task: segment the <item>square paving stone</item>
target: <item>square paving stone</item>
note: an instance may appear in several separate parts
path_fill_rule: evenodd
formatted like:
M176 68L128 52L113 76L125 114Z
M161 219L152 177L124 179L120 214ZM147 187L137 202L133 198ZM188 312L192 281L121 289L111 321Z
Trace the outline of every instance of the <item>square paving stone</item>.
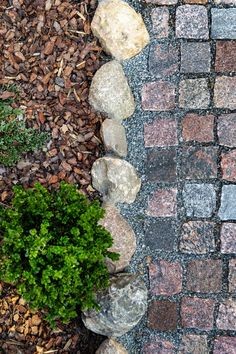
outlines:
M168 150L160 150L152 149L147 151L146 172L147 180L153 182L175 182L177 177L176 166L176 149Z
M215 71L218 72L231 72L236 71L236 41L217 41L216 44L216 52Z
M150 198L149 197L147 212L146 210L147 215L157 217L175 217L177 212L177 189L173 188L169 188L171 189L158 189L152 194Z
M171 342L157 337L156 339L151 342L144 344L144 354L174 354L176 353L174 344Z
M196 42L187 42L181 44L181 72L186 73L205 73L210 72L211 60L210 48L210 44L208 43Z
M204 254L215 251L215 223L211 222L203 221L190 221L183 224L182 229L179 248L181 252L191 254Z
M236 182L236 150L234 150L224 153L221 154L221 162L222 178L225 180L233 182Z
M216 204L216 195L213 184L185 184L183 191L183 198L186 215L189 217L207 218L211 217L215 210Z
M207 115L203 116L196 114L192 113L188 113L182 120L182 139L187 142L192 141L201 142L210 142L214 141L214 116L212 115Z
M218 148L210 146L211 147L184 147L182 150L182 159L181 170L183 178L190 179L208 179L217 177L217 169L218 165L217 161L218 155Z
M218 215L221 220L236 220L236 185L223 185L222 190L221 199L221 203Z
M182 298L181 309L182 326L186 328L195 328L205 330L211 330L213 327L214 316L213 318L214 311L215 301L211 299L202 299L194 297Z
M236 299L229 299L224 302L225 303L220 304L219 310L216 323L218 329L225 330L236 330Z
M160 331L172 331L176 329L177 327L178 314L177 311L177 303L166 300L162 300L160 301L152 301L149 306L148 311L148 327L154 329L156 329Z
M188 263L187 270L187 290L198 293L217 293L221 291L222 285L222 264L221 260L215 260L210 259L206 260L195 260Z
M209 354L209 350L207 342L207 336L205 335L196 335L186 334L188 335L183 335L181 343L179 349L178 354Z
M150 247L151 250L156 250L173 251L174 249L176 238L176 226L174 220L169 219L167 220L160 219L154 218L152 218L145 221L145 244Z
M165 43L160 43L156 45L152 45L150 49L149 58L149 70L151 74L158 78L165 77L163 78L170 76L174 74L178 71L178 48L172 44L171 43L163 42Z
M222 224L221 229L220 237L221 239L221 252L224 254L236 253L236 224L234 223L230 223L226 222Z
M152 111L165 111L172 110L176 107L175 100L175 96L176 86L173 84L169 82L165 81L158 81L156 82L151 82L147 83L143 86L142 93L142 106L143 110Z
M208 80L204 78L199 78L201 79L190 79L182 80L179 85L179 104L180 108L191 109L204 109L208 108L210 101L210 95L208 87Z
M155 35L156 38L164 38L168 37L169 33L169 11L167 7L161 7L157 8L154 8L151 13L152 25L153 31Z
M236 77L220 76L222 77L217 77L215 81L214 92L214 104L216 108L227 108L231 110L232 110L236 109Z
M173 146L178 145L177 128L177 123L176 119L157 118L151 123L145 123L144 126L144 135L145 147L160 147Z
M236 344L236 337L218 336L214 341L214 347L213 354L235 354Z
M235 296L236 294L236 259L231 259L229 262L229 293L230 293Z
M149 272L150 286L150 290L153 295L165 295L169 296L180 293L182 289L182 267L180 263L176 262L171 262L164 260L158 260L153 263L149 264Z
M212 8L211 10L212 20L211 33L211 37L214 39L236 39L236 25L235 27L236 19L236 8L220 9L216 8Z
M235 113L233 114L224 114L218 117L217 130L218 137L219 141L219 144L224 146L231 147L236 147L236 115Z
M185 5L177 7L176 13L176 38L199 39L209 39L208 19L207 10L205 7L197 5Z

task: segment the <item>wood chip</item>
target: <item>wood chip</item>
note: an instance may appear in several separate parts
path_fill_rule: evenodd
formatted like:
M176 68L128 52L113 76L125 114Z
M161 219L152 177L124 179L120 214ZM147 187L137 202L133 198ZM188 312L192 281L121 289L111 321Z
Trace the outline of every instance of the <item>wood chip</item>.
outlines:
M54 37L50 39L46 44L44 48L43 52L45 55L49 55L52 54L55 44L55 42L57 38L58 37Z
M76 11L77 15L84 21L86 21L86 19L83 14L78 11Z
M51 9L52 5L52 1L50 0L46 0L45 7L45 11L49 11Z
M68 350L70 348L72 341L72 339L69 339L63 349L64 350Z
M15 94L14 92L5 91L2 93L0 93L0 99L5 100L11 98L12 98L16 95Z

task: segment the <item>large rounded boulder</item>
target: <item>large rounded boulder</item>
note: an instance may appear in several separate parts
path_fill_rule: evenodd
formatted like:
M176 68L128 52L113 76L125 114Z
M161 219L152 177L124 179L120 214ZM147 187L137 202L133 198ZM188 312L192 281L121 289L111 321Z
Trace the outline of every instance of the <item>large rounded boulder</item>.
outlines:
M105 210L105 215L103 219L101 219L100 224L108 230L111 234L113 240L113 244L109 251L119 253L120 257L118 261L112 261L111 259L107 259L106 264L107 262L108 269L110 273L114 273L122 271L128 266L134 253L136 249L136 239L135 234L132 228L126 220L122 216L117 208L111 204L107 203L103 206Z
M121 0L102 0L98 6L91 25L92 32L99 40L104 50L118 60L123 60L128 59L138 54L149 42L150 38L141 15L139 14L125 2Z
M97 71L92 80L89 93L89 101L91 105L95 110L106 114L109 118L121 120L125 119L129 117L133 114L135 109L135 105L134 98L130 89L128 82L121 65L119 62L113 60L105 64Z
M97 293L97 302L100 307L100 311L92 310L83 313L82 318L84 324L89 330L102 335L110 337L118 337L123 335L133 328L139 322L146 311L147 307L147 289L144 283L138 275L124 273L120 273L112 277L111 279L109 288L105 291Z
M128 354L128 351L119 343L115 340L111 338L109 339L108 339L103 342L102 343L98 349L95 354Z
M113 203L119 203L117 202L132 204L136 198L136 196L140 189L141 185L141 181L137 174L135 168L129 163L127 161L112 157L103 157L96 160L92 167L91 173L92 177L92 181L93 187L103 194L103 200Z

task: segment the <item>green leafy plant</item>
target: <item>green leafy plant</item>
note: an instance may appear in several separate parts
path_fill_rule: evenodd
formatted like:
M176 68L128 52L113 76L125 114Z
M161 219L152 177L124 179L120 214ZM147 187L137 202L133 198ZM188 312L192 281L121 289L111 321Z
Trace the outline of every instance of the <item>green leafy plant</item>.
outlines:
M0 247L0 280L16 285L19 292L33 309L46 309L46 318L53 327L55 319L59 319L66 323L71 319L77 316L77 306L82 310L93 308L98 308L95 298L95 290L106 288L109 284L109 276L105 261L106 256L116 261L120 255L107 250L112 246L112 238L109 232L97 222L104 216L104 211L99 205L98 201L90 201L73 186L62 182L58 190L50 192L38 183L31 189L25 190L20 186L14 187L14 196L11 208L0 207L0 233L2 241Z
M26 128L25 123L22 121L12 120L14 121L0 121L0 164L7 166L11 166L15 164L20 158L23 153L35 151L40 149L44 145L48 138L48 135L44 133L40 133L34 129L30 128Z
M12 97L4 98L5 99L0 98L0 164L7 166L11 166L15 164L20 158L22 154L28 152L35 151L39 149L44 145L48 138L48 134L39 132L36 130L31 128L27 128L24 121L19 121L16 117L24 112L11 106L13 99ZM18 94L17 88L14 86L9 86L6 88L1 88L0 93L3 92L7 93L14 92L17 96Z
M0 121L5 120L11 119L19 114L22 114L23 112L22 110L14 108L10 105L15 101L13 100L18 101L20 92L19 87L13 84L9 85L4 85L0 86ZM7 94L4 98L4 93ZM9 96L12 92L12 97L11 95Z

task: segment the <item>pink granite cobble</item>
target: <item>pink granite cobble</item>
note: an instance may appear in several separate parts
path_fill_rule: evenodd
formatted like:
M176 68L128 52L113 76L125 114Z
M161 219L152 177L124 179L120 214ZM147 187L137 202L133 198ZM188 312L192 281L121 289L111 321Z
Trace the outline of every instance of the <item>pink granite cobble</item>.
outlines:
M223 254L234 253L236 254L236 224L234 223L233 223L226 222L222 224L221 229L220 235L221 239L221 251Z
M193 297L187 297L182 299L181 306L181 312L182 326L185 328L192 328L204 330L210 330L213 328L214 318L214 313L215 301L211 299L204 299Z
M152 123L148 123L144 125L144 132L145 146L148 147L159 147L174 146L178 145L177 128L177 121L174 119L166 119L157 117Z
M157 7L159 8L154 8L151 13L152 25L153 31L155 35L155 37L159 39L168 37L169 33L169 11L167 7Z
M188 142L193 142L206 143L213 142L214 140L214 116L212 115L207 115L203 116L196 114L192 113L188 113L183 117L182 122L182 137L183 141Z
M236 337L218 336L214 341L214 347L213 354L235 354L236 344Z
M225 301L226 302L221 303L219 309L216 324L218 329L225 330L236 330L236 300L231 298L230 298Z
M160 81L146 83L143 88L142 91L142 106L144 110L151 111L167 111L172 110L176 107L175 100L176 86L173 84L167 81L159 80Z
M179 262L169 262L165 260L157 260L156 262L149 265L149 273L151 292L154 295L172 295L180 293L182 289L182 268Z
M151 216L158 217L172 217L176 216L177 210L177 189L171 188L173 189L159 189L154 192L150 198L148 203L147 214Z
M175 354L175 347L173 343L169 341L157 337L156 339L151 342L145 344L144 347L144 354Z

